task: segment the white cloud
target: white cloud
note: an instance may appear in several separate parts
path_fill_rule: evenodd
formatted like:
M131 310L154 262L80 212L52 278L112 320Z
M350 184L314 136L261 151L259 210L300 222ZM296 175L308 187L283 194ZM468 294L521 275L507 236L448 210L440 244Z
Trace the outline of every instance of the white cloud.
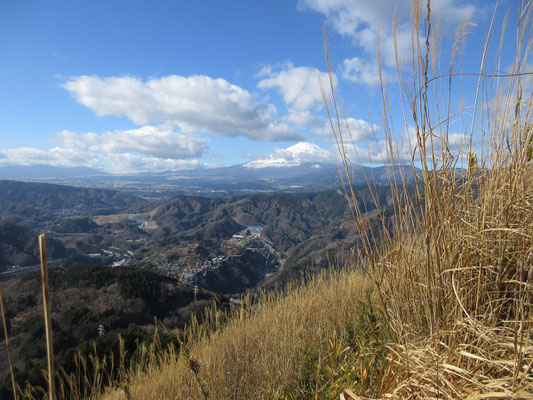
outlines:
M265 78L258 83L258 87L265 89L273 88L279 91L290 113L281 120L298 130L306 129L317 135L330 140L334 139L329 119L323 116L313 114L311 110L318 110L324 107L324 101L320 81L324 84L326 92L328 94L329 80L328 73L311 67L295 67L290 61L283 65L281 69L276 71L270 66L263 67L257 76ZM362 119L348 118L343 123L343 129L348 122L354 141L365 140L371 136L373 131L377 130L377 126L370 124ZM337 84L337 76L332 74L334 88Z
M94 76L82 76L74 77L63 86L72 93L78 102L92 109L100 116L108 115L125 116L138 125L144 125L152 122L164 124L176 124L184 133L199 132L206 132L229 137L246 136L254 140L293 140L302 139L290 127L276 120L277 109L272 105L257 102L249 92L223 79L214 79L208 76L198 75L188 77L173 75L151 80L145 82L135 77L116 77L102 78Z
M42 165L65 166L83 166L99 168L99 160L92 154L69 148L56 147L47 151L29 147L8 149L2 151L4 158L0 160L0 165Z
M98 134L94 133L78 134L66 130L58 133L53 141L57 146L82 151L88 151L116 153L122 153L131 152L160 158L177 159L187 159L201 156L207 149L207 140L192 134L184 134L180 132L175 132L171 129L152 126L145 126L140 128L129 130L120 130Z
M311 114L309 111L294 111L287 116L286 119L288 121L296 127L300 129L310 129L314 134L319 135L326 139L334 140L334 136L332 131L330 122L328 118ZM350 117L342 121L343 134L349 135L345 128L347 123L349 127L353 141L362 141L372 137L373 133L379 129L377 125L368 122L364 120Z
M196 167L200 165L198 161L189 159L202 156L207 150L207 140L191 134L188 135L168 129L151 126L145 126L137 129L122 131L106 132L101 134L91 133L79 134L65 130L58 133L53 141L56 146L47 151L33 148L17 148L0 151L0 165L36 165L41 164L59 166L84 166L109 170L114 172L151 171L170 169L180 169Z
M258 87L265 89L274 88L279 90L290 113L281 120L297 129L307 129L315 134L331 140L334 138L329 119L312 113L311 109L319 109L323 107L323 97L320 85L321 80L326 87L326 92L329 85L329 77L327 73L311 67L295 67L292 63L288 62L283 65L281 70L274 72L271 66L263 67L258 75L265 78L258 83ZM343 121L343 131L348 123L354 141L359 141L367 139L379 128L363 120L350 117ZM333 85L337 86L337 78L333 74Z
M380 165L382 164L390 164L389 149L389 143L385 140L379 140L375 141L369 141L363 144L353 143L345 143L345 153L350 164ZM397 163L403 163L411 161L409 147L402 143L393 140L392 145L396 164Z
M150 157L145 157L134 154L126 153L112 153L107 158L107 160L110 164L110 170L120 172L154 171L191 169L202 166L198 160L180 160L164 158Z
M466 134L458 133L453 133L448 135L448 146L453 149L459 149L463 147L468 144L469 138Z
M335 155L332 151L324 149L315 144L307 142L300 142L285 149L275 149L274 152L262 158L246 163L244 167L253 168L280 167L289 167L301 165L301 163L308 162L320 162L329 163L335 161Z
M292 109L297 110L308 110L312 108L323 108L323 98L320 83L321 80L329 88L329 77L327 72L323 72L315 68L303 66L299 67L295 67L291 62L286 62L280 71L275 71L269 66L262 68L258 76L265 78L258 82L258 87L264 89L274 88L280 92L286 105ZM333 74L334 85L336 85L337 79Z
M347 153L352 162L368 164L387 164L390 160L390 146L392 146L395 162L400 163L406 163L410 164L413 160L417 164L420 160L420 151L418 147L415 127L409 126L407 130L403 128L402 137L393 140L391 144L386 140L369 141L363 145L356 143L355 145L348 143L345 148ZM464 158L466 146L468 145L469 139L468 135L461 133L449 133L446 143L444 137L437 136L433 138L433 145L428 136L426 144L426 157L429 163L434 159L438 162L442 156L443 146L445 146L447 154L456 157Z
M355 44L369 51L375 50L377 33L380 28L383 33L382 38L391 37L393 21L395 15L401 34L410 32L410 22L413 0L371 0L299 0L299 9L311 9L323 14L330 22L338 33L352 38ZM440 17L444 26L450 27L460 22L463 17L469 17L475 13L476 7L463 1L453 0L434 0L431 4L433 18ZM425 2L421 2L421 19L425 14ZM407 38L399 37L400 41L410 40L410 33Z
M354 45L362 49L366 55L364 58L358 57L346 60L343 68L348 71L342 76L355 82L376 85L372 70L377 70L376 63L378 31L380 35L380 47L383 64L392 68L395 64L394 36L392 30L394 16L396 16L396 41L400 59L405 56L410 59L411 49L411 19L412 0L371 0L299 0L299 9L311 9L324 15L336 32L353 40ZM463 1L455 0L433 0L432 5L432 15L435 19L440 16L443 26L447 27L445 33L452 32L463 17L469 17L475 13L476 7ZM425 10L425 2L421 2L421 18L424 18Z
M451 151L454 152L459 151L469 144L469 137L467 134L454 132L448 134L447 139L445 136L445 132L435 129L433 140L433 144L435 149L440 152L443 144ZM403 129L402 136L404 142L409 143L413 150L417 145L416 127L410 125L407 130ZM428 135L426 147L430 147L430 138Z
M341 70L342 78L357 83L362 83L372 87L380 84L380 81L378 65L376 61L371 61L365 60L360 57L352 57L354 58L344 60L341 66ZM390 80L390 74L386 71L382 70L382 79L386 81Z
M404 132L401 138L390 143L386 139L370 140L361 143L346 141L344 151L350 165L362 164L367 165L386 165L391 163L390 146L394 153L395 163L410 164L416 144L416 135L413 127L409 127L409 132ZM313 162L334 163L339 156L339 149L335 146L325 149L315 144L307 142L301 142L284 149L275 149L273 153L244 164L249 168L284 167L298 166L305 162ZM448 138L448 148L454 156L460 155L468 138L465 134L451 133ZM435 156L440 157L442 148L440 140L435 141ZM428 161L432 161L432 155L428 153ZM419 162L418 154L414 159L415 163Z
M180 160L141 156L137 154L123 153L92 153L80 152L73 149L63 148L54 148L48 151L32 148L16 148L5 150L0 153L0 165L48 165L62 167L71 167L82 166L106 170L113 172L128 172L151 171L174 170L195 168L202 165L196 160Z
M107 132L102 135L101 141L102 149L109 152L134 152L159 158L178 159L186 159L200 156L205 152L207 140L198 137L194 135L187 135L180 132L177 133L170 130L162 129L152 126L146 126L137 129L113 132Z
M301 142L284 149L275 149L273 153L244 164L249 168L286 167L298 166L305 162L310 162L335 163L339 156L339 150L335 145L327 149L322 148L315 144L307 142ZM388 141L383 140L369 141L362 143L345 143L345 153L350 165L362 164L369 165L375 165L388 164L390 160L388 155L389 149ZM405 143L394 141L392 144L395 154L396 162L404 163L411 161L411 154L408 147Z

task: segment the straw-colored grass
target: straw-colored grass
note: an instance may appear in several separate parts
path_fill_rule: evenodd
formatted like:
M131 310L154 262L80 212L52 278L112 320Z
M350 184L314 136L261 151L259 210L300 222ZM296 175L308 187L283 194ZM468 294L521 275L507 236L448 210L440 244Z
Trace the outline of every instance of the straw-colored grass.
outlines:
M368 369L379 370L383 362L382 344L388 342L383 316L372 297L372 282L361 273L349 272L334 272L311 279L305 286L288 289L285 295L263 295L255 305L242 305L224 322L216 319L222 317L216 309L210 310L207 323L201 326L193 324L187 332L180 354L170 352L142 372L135 374L125 384L128 390L120 389L109 393L106 398L214 399L277 398L334 398L345 385L356 386L364 392L378 393L379 388L375 386L376 379Z
M406 77L398 64L398 80L405 113L405 131L414 131L415 147L411 149L412 165L422 169L415 199L408 199L405 181L391 177L391 187L395 196L396 225L394 235L384 237L383 254L369 247L363 249L371 261L368 269L376 282L394 339L389 348L388 362L395 374L388 395L398 398L533 398L533 209L532 110L532 71L526 69L533 40L531 36L533 1L517 2L519 19L516 24L516 58L508 73L487 72L488 45L492 28L488 32L477 80L477 89L467 101L473 104L468 116L453 107L454 64L451 60L448 75L439 75L440 61L437 53L439 34L432 26L431 4L415 1L412 14L413 50L410 74ZM387 91L383 90L383 127L389 143L389 163L393 166L400 161L401 154L395 146ZM454 153L449 142L453 119L467 119L465 145ZM349 134L336 116L332 122L341 154L347 153ZM361 215L355 201L352 205L356 221ZM459 30L452 53L459 51L456 47L462 40ZM340 115L335 102L330 115ZM349 160L344 156L345 171L349 173Z

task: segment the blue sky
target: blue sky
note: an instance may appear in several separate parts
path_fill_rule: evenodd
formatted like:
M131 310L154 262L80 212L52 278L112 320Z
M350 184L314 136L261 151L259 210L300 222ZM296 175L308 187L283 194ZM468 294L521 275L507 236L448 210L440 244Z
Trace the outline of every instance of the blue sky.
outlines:
M116 172L175 169L244 163L254 166L294 164L303 161L335 161L333 137L327 126L318 78L327 79L322 36L324 24L330 37L337 95L343 101L358 148L367 149L378 162L380 153L372 134L380 138L380 93L376 78L376 35L380 28L382 33L384 71L389 76L394 76L391 28L394 9L399 23L399 44L404 53L408 47L410 0L376 0L162 1L115 0L67 1L3 0L0 4L0 165L35 164L94 167ZM442 18L443 58L449 53L454 34L464 14L476 25L469 26L463 71L478 71L483 42L495 1L435 0L433 9ZM509 11L511 22L516 16L516 1L503 0L496 25L500 24L505 11ZM513 32L505 36L504 63L511 63ZM393 115L400 109L398 96L391 92ZM466 129L458 121L455 126L458 141ZM466 91L477 82L464 82ZM396 134L400 142L402 128Z

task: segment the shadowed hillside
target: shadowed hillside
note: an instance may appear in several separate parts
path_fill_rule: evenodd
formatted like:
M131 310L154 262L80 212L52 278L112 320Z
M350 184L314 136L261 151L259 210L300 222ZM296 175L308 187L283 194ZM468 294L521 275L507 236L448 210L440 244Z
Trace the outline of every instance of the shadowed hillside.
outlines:
M22 222L33 225L45 223L54 218L80 214L95 215L108 212L110 210L124 208L141 201L138 197L111 190L78 188L60 185L41 183L30 183L4 180L0 180L0 201L2 205L0 212L0 217L7 216L17 222Z
M136 340L151 343L155 318L170 329L182 329L195 313L199 318L205 307L215 302L222 308L227 307L227 299L216 297L210 292L201 289L195 298L192 286L136 268L112 268L88 266L79 266L67 269L50 269L49 274L50 290L52 306L52 321L54 332L54 347L58 364L70 372L74 372L72 363L76 349L90 355L93 341L98 340L100 356L111 350L108 346L117 346L117 333L128 338L129 359L137 351ZM42 317L42 298L40 294L40 272L33 272L21 278L1 283L2 294L5 304L8 319L11 348L21 381L29 379L32 385L45 385L39 370L45 365L44 324ZM4 379L9 372L6 357L0 363L0 376L3 380L0 390L0 398L8 398L9 379ZM106 337L99 338L98 325L104 326ZM2 331L1 352L5 351Z
M37 265L40 261L39 256L39 250L36 245L37 241L38 233L29 229L24 226L16 224L8 220L0 220L0 271L14 265L21 266ZM59 259L67 257L70 253L61 243L56 240L52 239L48 241L48 254L55 259Z

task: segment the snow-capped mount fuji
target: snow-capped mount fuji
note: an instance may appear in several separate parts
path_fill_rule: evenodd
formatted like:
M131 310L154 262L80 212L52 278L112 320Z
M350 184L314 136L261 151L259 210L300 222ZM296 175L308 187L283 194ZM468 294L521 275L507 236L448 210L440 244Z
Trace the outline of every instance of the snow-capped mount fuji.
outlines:
M313 163L316 165L320 165L317 163L332 163L335 159L334 155L329 151L323 149L315 144L307 142L300 142L285 149L276 149L274 153L265 158L259 159L243 164L243 167L259 169L257 168L280 167L292 167L299 166L305 163Z

